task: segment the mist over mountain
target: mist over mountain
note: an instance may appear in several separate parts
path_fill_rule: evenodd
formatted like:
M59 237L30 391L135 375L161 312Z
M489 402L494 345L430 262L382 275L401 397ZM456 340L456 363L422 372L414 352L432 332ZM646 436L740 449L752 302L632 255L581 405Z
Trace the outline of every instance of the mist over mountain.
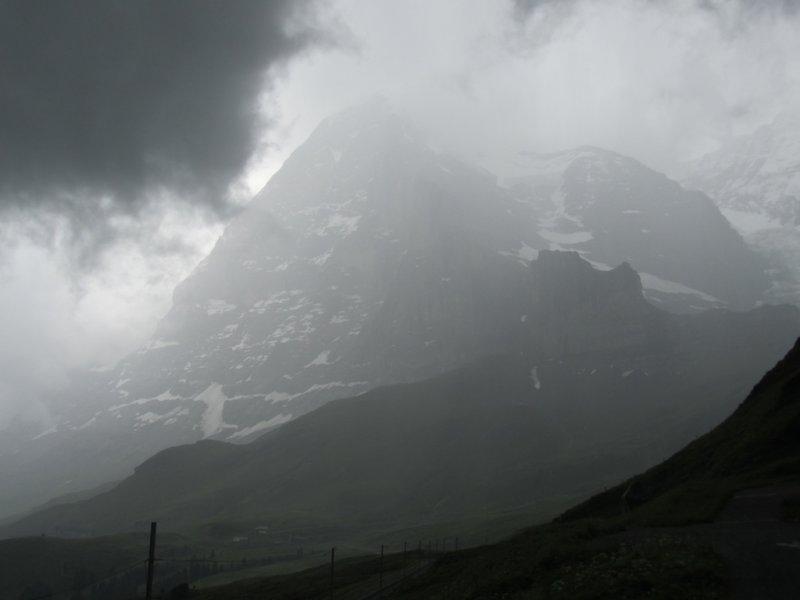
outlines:
M638 274L626 264L610 271L596 271L576 253L544 250L521 277L519 302L528 310L516 336L506 339L505 351L432 379L376 389L356 397L333 402L242 446L209 441L168 449L142 464L133 475L108 492L86 501L51 507L4 529L4 535L71 531L95 536L128 530L153 517L170 529L196 528L214 522L250 523L285 521L290 512L297 531L313 537L383 531L399 527L484 516L549 502L555 497L576 498L656 462L722 420L734 408L761 372L790 346L800 330L800 313L793 307L765 307L745 313L714 311L697 315L674 315L650 305L644 298Z
M769 226L800 226L800 114L784 113L770 123L760 127L750 134L736 137L716 151L689 164L690 171L685 180L687 185L704 190L715 199L721 208L743 227L749 227L745 220L750 217L750 231Z
M49 497L117 479L163 448L206 438L243 442L334 400L392 384L425 380L496 354L524 354L556 361L580 355L591 372L593 357L634 349L636 357L653 356L674 347L703 348L691 357L705 365L735 340L739 359L726 354L727 364L742 367L735 378L726 370L717 373L720 389L743 390L781 353L796 333L794 312L765 308L748 315L701 311L710 307L751 308L769 284L761 257L748 247L704 194L684 191L677 183L629 158L590 147L551 156L521 156L515 179L500 185L492 174L442 152L385 101L376 100L325 120L230 226L211 253L175 291L173 305L148 344L107 372L81 374L54 410L54 426L47 431L12 430L1 442L0 474L20 484L3 492L3 507L8 513ZM602 270L627 262L602 277L576 254L541 256L529 274L529 262L549 249L572 249ZM696 409L721 419L730 405L713 401ZM652 305L697 314L694 320L677 321ZM558 377L574 377L575 364ZM687 342L696 329L699 342Z
M761 298L769 283L765 271L765 261L750 249L705 195L685 190L677 183L631 158L598 148L585 147L571 151L549 155L521 154L505 167L505 179L512 188L518 202L530 204L538 235L548 241L551 248L574 249L598 265L614 265L627 261L640 271L650 299L674 310L727 306L740 309L750 308Z
M690 164L685 184L690 187L703 190L713 198L723 213L754 248L768 261L771 286L767 296L774 301L800 303L800 115L788 111L750 134L735 138L717 150Z

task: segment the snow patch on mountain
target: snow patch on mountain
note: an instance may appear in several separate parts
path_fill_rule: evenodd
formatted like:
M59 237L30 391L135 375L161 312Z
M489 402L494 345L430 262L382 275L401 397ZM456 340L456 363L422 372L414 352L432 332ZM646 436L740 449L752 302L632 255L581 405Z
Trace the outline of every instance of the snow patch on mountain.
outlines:
M567 233L543 229L539 229L537 233L541 237L551 243L551 249L561 249L557 246L574 245L584 243L593 239L592 233L587 231L578 231Z
M168 341L161 339L156 339L146 345L145 350L155 350L179 345L180 343L177 341Z
M320 266L324 265L331 257L333 253L332 249L324 253L314 257L309 261L315 265Z
M155 402L155 403L179 400L183 400L184 397L174 394L169 391L166 391L156 396L136 399L132 401L114 405L108 408L108 412L115 413L125 408L136 406L140 406Z
M541 390L541 381L539 377L538 370L538 366L532 366L530 373L530 377L534 384L534 388L537 390Z
M264 396L264 401L273 403L273 404L285 402L292 400L294 398L299 396L301 394L292 394L285 392L274 391L269 393Z
M748 238L761 231L773 229L782 227L780 221L771 217L767 214L763 212L750 212L731 208L721 207L721 211L735 229L746 238Z
M316 229L314 233L318 236L323 237L330 235L332 233L336 233L343 237L351 235L358 230L358 225L361 219L361 215L354 215L348 216L341 214L334 214L327 218L326 222Z
M228 436L228 440L244 439L256 433L276 427L285 423L291 420L293 416L291 413L285 414L281 413L268 420L263 420L251 426L239 430Z
M304 368L316 366L328 365L333 364L329 362L330 350L326 350L317 355L317 357L310 362L306 364Z
M205 306L205 310L209 316L214 315L218 315L227 313L236 309L236 305L230 303L224 300L212 298L208 300Z
M516 250L510 251L498 251L498 254L502 256L513 257L517 259L524 264L534 260L537 258L539 252L540 251L524 242L520 242L520 246Z
M78 430L82 430L90 427L96 423L98 415L96 414L92 416L92 417L82 424L74 429Z
M54 425L36 435L30 438L32 441L40 439L47 436L55 433L59 430L57 425Z
M264 401L275 404L288 402L315 392L326 390L339 388L352 389L364 388L370 385L368 381L354 381L350 382L334 381L325 383L315 384L300 392L294 393L275 391L269 393L264 396Z
M711 295L676 282L663 279L648 273L643 273L639 273L641 279L643 288L647 290L657 291L669 294L684 294L696 296L707 302L721 306L726 305L723 301Z
M745 238L749 244L769 260L772 285L767 297L774 302L792 302L800 305L800 269L795 248L800 244L800 113L780 115L774 122L763 126L752 133L735 138L717 150L688 165L687 186L703 190L711 196L731 223Z
M226 427L232 427L224 422L223 415L224 408L228 399L222 390L222 386L217 383L212 383L199 395L194 400L206 404L206 408L203 414L199 425L205 439L219 432Z
M167 424L171 424L177 421L177 417L187 415L189 414L189 410L185 408L176 407L166 413L161 414L150 411L144 413L137 416L136 420L144 424L149 424L151 425L158 422L163 421Z

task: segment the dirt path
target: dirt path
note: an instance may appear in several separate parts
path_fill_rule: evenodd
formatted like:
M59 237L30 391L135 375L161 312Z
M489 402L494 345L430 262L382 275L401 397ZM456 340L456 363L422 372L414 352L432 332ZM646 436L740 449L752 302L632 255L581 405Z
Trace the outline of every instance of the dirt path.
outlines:
M732 597L737 600L753 599L776 600L800 598L800 524L780 521L781 502L788 497L800 497L800 485L794 484L747 490L737 493L722 510L715 523L706 526L705 534L715 549L727 561L731 568Z

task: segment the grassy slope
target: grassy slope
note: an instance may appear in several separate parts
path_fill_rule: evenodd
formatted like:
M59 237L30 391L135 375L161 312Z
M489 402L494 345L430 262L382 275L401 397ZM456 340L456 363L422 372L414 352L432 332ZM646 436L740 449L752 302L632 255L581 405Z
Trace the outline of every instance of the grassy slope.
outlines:
M710 520L734 490L785 480L792 480L800 476L800 339L792 350L757 384L749 396L728 419L712 431L695 441L663 463L565 513L563 520L591 517L610 517L619 513L621 496L633 483L636 487L642 505L629 517L636 522L663 524Z
M31 537L0 541L0 598L17 599L27 589L36 589L37 582L46 582L51 591L70 590L88 581L93 581L138 565L143 568L143 560L147 554L148 537L144 534L127 534L117 536L87 540L68 540L50 537Z

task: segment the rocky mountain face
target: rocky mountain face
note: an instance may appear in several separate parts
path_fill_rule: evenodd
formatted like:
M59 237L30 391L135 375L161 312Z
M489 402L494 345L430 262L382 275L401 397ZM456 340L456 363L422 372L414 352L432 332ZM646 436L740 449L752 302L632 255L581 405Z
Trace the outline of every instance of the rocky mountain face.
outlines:
M750 228L762 228L770 224L774 226L800 226L800 115L784 114L771 123L763 126L750 134L736 138L718 150L707 155L689 165L689 173L685 180L687 185L705 191L712 196L723 210L732 214L734 219L740 221L750 217Z
M629 262L641 275L649 299L669 309L682 310L726 306L738 309L748 309L761 299L769 283L765 273L766 262L750 250L706 195L683 189L678 183L630 158L597 148L586 147L551 155L519 155L508 168L507 183L512 187L517 201L531 207L530 221L536 224L537 234L549 243L549 248L576 250L593 263L606 266Z
M349 396L383 384L422 379L500 350L523 311L516 307L526 265L513 254L526 234L517 207L495 183L493 176L433 150L418 132L383 103L375 102L326 120L290 158L245 211L232 222L212 252L175 291L173 307L159 325L152 342L105 374L83 374L61 406L56 428L33 442L37 449L20 451L30 441L6 439L1 471L22 482L38 477L44 489L70 491L77 485L92 485L119 476L161 448L202 438L244 441L338 397ZM77 464L92 464L91 471L75 469L66 478L58 457L77 457ZM118 452L95 453L100 438L121 447ZM35 457L42 466L32 467L27 457Z
M294 530L315 539L333 535L351 536L446 520L478 518L504 510L550 502L553 497L574 498L649 466L729 415L764 370L791 345L800 330L800 315L794 307L766 307L742 314L721 310L695 315L677 315L655 308L645 300L638 274L628 265L601 272L572 252L542 251L522 277L518 300L528 319L518 319L515 335L506 339L503 353L420 382L378 388L357 397L334 401L244 446L207 442L167 450L144 463L117 487L90 500L53 507L33 515L3 530L7 534L76 532L93 535L128 530L137 522L157 518L162 526L173 529L196 528L213 521L255 525L282 522L291 511Z
M231 224L209 257L175 290L173 307L160 324L152 344L122 362L111 376L102 378L103 389L95 393L113 408L91 415L121 428L171 424L208 436L242 439L306 412L335 397L348 396L383 384L422 379L503 348L510 326L519 316L517 289L523 279L524 265L500 256L509 240L523 235L512 205L490 176L432 151L407 123L379 104L330 119L297 151L241 217Z
M608 279L628 290L643 284L649 302L684 313L710 307L751 307L764 283L759 261L703 194L686 192L675 183L630 159L597 149L583 149L546 157L524 157L512 188L500 186L493 175L435 150L417 130L381 101L328 118L290 158L245 211L232 222L212 252L175 291L173 307L160 324L151 342L106 373L82 373L57 405L55 426L48 432L8 431L0 439L0 477L19 484L0 489L0 503L8 513L33 502L119 478L160 449L205 438L244 442L334 400L389 384L422 380L492 355L520 351L538 338L534 353L549 347L549 359L582 347L584 355L609 350L629 314L655 314L645 299L623 299L603 313L601 329L586 283L558 282L557 272L592 269L578 259L542 259L532 280L526 269L543 249L572 249L603 270L626 260L631 266L610 270ZM647 317L654 332L665 329L662 317ZM561 318L560 306L580 309ZM541 307L549 303L554 310L544 318ZM642 332L630 330L631 341Z
M761 127L752 133L735 139L721 148L690 164L685 182L687 187L703 190L713 198L723 213L755 249L769 261L771 286L768 296L771 300L800 303L800 115L784 114L772 123Z

